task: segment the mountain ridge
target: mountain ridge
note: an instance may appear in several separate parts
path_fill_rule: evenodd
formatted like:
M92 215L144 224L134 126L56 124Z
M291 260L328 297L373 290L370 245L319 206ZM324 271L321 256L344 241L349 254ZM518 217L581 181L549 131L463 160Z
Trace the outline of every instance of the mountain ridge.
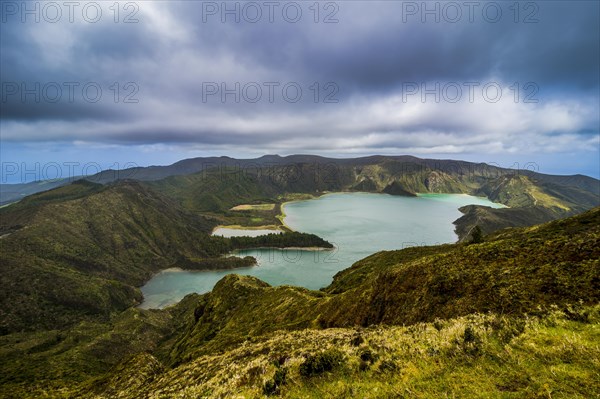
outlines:
M406 155L393 156L375 155L356 158L331 158L313 155L298 154L282 157L278 155L265 155L257 158L237 159L225 156L217 157L199 157L184 159L165 166L155 165L144 167L134 167L122 170L106 170L90 176L82 177L103 184L120 179L130 179L148 181L159 180L171 176L192 174L216 167L247 167L259 165L265 167L270 164L281 165L287 165L295 163L305 163L342 165L352 163L359 165L374 164L389 160L409 164L425 166L433 169L448 170L453 169L463 174L477 168L485 169L488 174L497 174L516 173L528 176L535 176L547 182L555 182L562 185L572 185L600 196L600 181L591 177L579 174L573 175L553 175L540 173L526 169L518 169L504 168L489 164L446 159L427 159ZM1 191L12 195L8 198L0 198L0 205L19 199L25 194L29 195L46 189L47 180L29 183L17 184L0 184ZM53 180L52 188L71 183L76 178Z

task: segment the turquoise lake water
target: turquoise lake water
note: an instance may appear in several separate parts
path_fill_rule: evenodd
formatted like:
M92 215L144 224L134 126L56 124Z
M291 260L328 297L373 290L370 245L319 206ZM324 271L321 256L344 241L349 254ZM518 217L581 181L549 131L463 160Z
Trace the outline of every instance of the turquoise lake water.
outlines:
M432 245L457 241L452 222L462 215L458 208L470 204L484 205L498 208L504 205L493 203L484 198L458 194L423 194L416 197L402 197L383 194L361 193L336 193L309 200L289 203L285 205L286 222L293 230L316 234L334 244L336 249L329 251L285 250L268 249L239 251L235 255L244 256L250 255L257 258L259 266L223 271L184 271L177 269L168 269L157 274L141 289L145 299L141 308L161 308L177 302L190 293L206 293L224 276L233 273L256 276L272 285L290 285L301 286L311 289L318 289L329 285L337 272L349 267L355 262L377 251L397 249L420 245ZM248 233L243 230L237 232L227 231L225 235L256 234L256 230Z

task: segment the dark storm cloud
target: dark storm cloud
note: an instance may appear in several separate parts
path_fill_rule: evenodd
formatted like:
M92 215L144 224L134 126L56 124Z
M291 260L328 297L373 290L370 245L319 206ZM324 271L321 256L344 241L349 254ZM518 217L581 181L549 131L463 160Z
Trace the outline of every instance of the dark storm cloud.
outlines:
M536 81L540 84L567 86L572 85L593 87L598 85L598 37L592 32L598 32L598 4L590 2L548 2L541 4L536 16L538 23L515 24L507 6L503 7L505 15L498 23L490 23L477 16L472 24L465 19L458 23L423 23L415 16L403 23L401 2L352 2L341 6L339 16L340 22L329 26L317 25L248 24L232 25L208 23L200 26L195 37L198 46L214 53L225 44L243 62L265 66L274 71L283 71L296 78L335 78L341 83L359 90L385 90L405 81L414 81L483 79L490 76L501 78ZM361 20L368 26L362 27Z
M4 89L8 83L32 85L56 82L98 83L104 92L100 102L88 101L79 94L74 101L32 101L31 96L3 95L0 119L3 140L22 142L40 139L135 144L174 143L194 143L251 147L303 149L333 147L341 150L389 148L394 147L427 151L444 146L464 148L488 142L491 149L513 149L561 132L565 145L576 149L589 146L588 138L598 134L599 4L595 2L537 2L536 23L521 23L530 10L522 9L516 24L507 3L502 3L503 17L496 23L487 22L478 11L471 23L465 14L458 23L428 21L423 23L420 15L406 15L406 2L338 2L337 23L315 23L307 3L302 3L303 17L298 23L288 23L276 12L273 24L264 17L259 23L220 21L220 15L202 16L206 2L137 2L139 24L115 23L104 2L104 18L98 22L22 23L12 17L1 24L1 78ZM403 85L412 82L429 86L451 82L496 82L505 89L502 101L492 104L478 98L471 104L463 96L457 104L414 95L408 102L401 100ZM255 103L217 94L204 99L202 91L208 81L229 87L255 82L264 89L261 100ZM513 102L509 86L533 82L538 86L537 103ZM279 89L290 81L302 88L303 96L299 102L288 101ZM124 103L127 83L136 83L135 103ZM268 102L265 82L278 82L274 100ZM330 92L323 85L335 83L334 103L322 101ZM313 83L319 83L319 96L315 102ZM120 88L116 100L113 85Z

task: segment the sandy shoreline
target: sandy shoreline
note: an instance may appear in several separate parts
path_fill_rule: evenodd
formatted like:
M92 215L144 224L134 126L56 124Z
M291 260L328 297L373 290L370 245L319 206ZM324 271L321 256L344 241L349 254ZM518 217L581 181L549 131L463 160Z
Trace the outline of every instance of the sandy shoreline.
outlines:
M252 226L232 225L219 225L214 227L211 234L214 234L215 230L222 228L222 229L241 230L271 230L274 232L283 232L285 231L280 228L280 226L274 225Z
M315 251L332 251L336 249L336 247L331 248L311 246L312 247L256 247L240 249L235 249L237 250L232 251L232 253L243 251L254 250L267 250L271 249L278 250L292 250Z

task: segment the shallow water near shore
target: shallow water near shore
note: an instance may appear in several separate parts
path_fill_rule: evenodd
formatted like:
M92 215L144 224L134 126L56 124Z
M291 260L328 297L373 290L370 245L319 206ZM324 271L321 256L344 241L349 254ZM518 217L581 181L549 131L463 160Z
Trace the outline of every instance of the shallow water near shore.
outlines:
M222 271L184 271L177 269L168 269L157 274L141 289L145 299L140 308L161 308L177 302L190 292L206 293L225 275L233 273L256 276L272 285L292 285L315 289L329 285L336 273L351 266L355 262L378 251L397 249L420 245L431 245L455 242L457 238L452 222L462 215L458 208L470 204L484 205L497 208L503 206L482 198L459 194L423 194L416 197L401 197L384 194L360 193L333 193L314 199L285 204L286 224L293 230L316 234L334 244L336 249L327 251L313 251L293 249L285 250L267 249L236 251L235 256L256 256L259 266ZM257 230L235 230L235 235L256 234Z

